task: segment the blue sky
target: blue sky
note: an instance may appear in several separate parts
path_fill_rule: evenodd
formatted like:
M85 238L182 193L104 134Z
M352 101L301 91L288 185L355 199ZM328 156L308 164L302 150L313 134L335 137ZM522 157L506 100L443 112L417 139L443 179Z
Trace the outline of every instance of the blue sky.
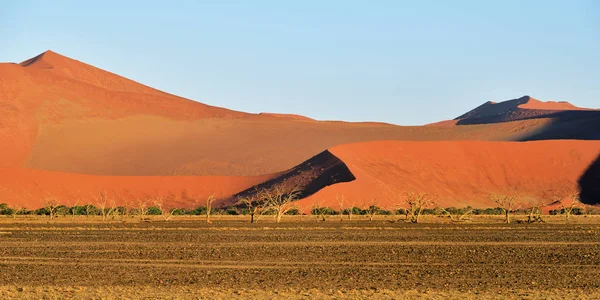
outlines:
M19 62L49 49L168 92L209 104L249 112L263 111L302 114L313 118L355 121L381 121L404 125L421 124L453 118L486 101L499 101L529 95L542 100L568 101L579 106L600 107L600 1L535 1L400 1L258 1L45 1L0 1L0 61Z

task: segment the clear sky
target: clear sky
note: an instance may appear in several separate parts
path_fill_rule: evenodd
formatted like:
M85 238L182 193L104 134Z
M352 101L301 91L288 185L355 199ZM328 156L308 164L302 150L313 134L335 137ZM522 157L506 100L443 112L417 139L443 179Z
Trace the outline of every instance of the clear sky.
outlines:
M296 113L319 119L338 119L352 121L381 121L405 125L426 123L453 118L486 101L500 101L527 95L543 100L563 100L579 106L600 108L600 1L505 0L491 1L400 1L303 0L299 1L148 1L50 1L0 0L0 61L20 62L49 49L168 92L209 104L243 111Z

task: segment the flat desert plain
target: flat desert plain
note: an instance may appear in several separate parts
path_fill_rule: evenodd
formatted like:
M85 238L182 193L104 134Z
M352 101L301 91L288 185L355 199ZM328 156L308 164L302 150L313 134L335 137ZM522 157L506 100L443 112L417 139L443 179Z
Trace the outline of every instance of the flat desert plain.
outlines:
M0 219L0 297L29 299L152 298L188 299L193 298L265 298L338 299L367 298L489 299L493 298L516 299L591 299L600 297L600 216L572 216L568 225L562 216L547 216L544 224L503 224L501 216L476 216L468 223L452 223L446 218L425 215L419 224L395 222L396 216L379 216L372 221L356 216L351 220L340 221L338 216L331 216L323 222L312 216L287 216L279 225L268 218L251 225L246 216L216 216L210 225L203 218L183 216L169 221L155 219L142 221L136 219L105 222L84 217L56 219L50 222L43 218Z

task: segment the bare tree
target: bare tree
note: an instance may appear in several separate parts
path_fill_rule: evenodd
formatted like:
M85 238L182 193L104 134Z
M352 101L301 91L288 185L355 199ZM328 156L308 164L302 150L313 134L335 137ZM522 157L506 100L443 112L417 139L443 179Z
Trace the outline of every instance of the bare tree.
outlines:
M322 222L325 222L326 220L325 215L326 215L328 211L328 207L324 206L323 203L324 203L323 200L319 200L321 201L314 201L311 210L311 214L316 215L319 220L320 218Z
M106 221L107 218L113 214L116 209L114 199L109 199L106 193L107 192L101 191L97 203L99 209L102 216L102 221Z
M577 192L573 192L569 195L568 196L568 200L569 198L571 202L567 205L564 200L565 199L561 200L561 204L560 206L561 210L565 215L565 222L568 223L571 215L574 209L579 207L579 191L575 191Z
M340 223L341 222L343 221L343 217L345 206L343 205L347 204L345 202L345 198L343 194L340 197L339 193L337 196L336 194L336 200L339 206Z
M344 210L347 214L348 218L348 220L352 220L352 217L354 213L355 203L355 201L350 201L349 199L345 199L345 201L346 209L345 209L339 213L342 214L343 214Z
M410 217L410 223L418 223L424 208L434 204L434 197L427 193L423 193L405 192L405 201L409 208L406 210L407 218Z
M212 209L212 205L213 203L216 199L214 194L213 194L209 196L206 201L206 217L207 223L211 224L213 222L210 220Z
M495 202L502 211L505 217L504 222L510 225L511 221L510 213L513 213L519 209L517 202L519 196L515 194L513 195L509 195L491 194L491 200Z
M253 197L239 197L237 203L239 205L243 205L244 207L247 211L251 218L249 223L253 223L258 222L258 221L263 214L265 210L265 202L260 200L258 200Z
M76 209L79 202L80 201L76 200L72 202L71 207L71 213L72 219L75 219L76 211L77 213Z
M26 209L22 206L17 204L12 206L11 215L13 219L16 219L16 216L23 213L25 210Z
M263 189L260 198L264 199L267 208L275 212L275 219L277 223L280 223L283 216L288 212L295 207L293 203L299 196L300 192L297 187L289 188L285 184L280 184L275 186L270 189Z
M47 211L48 211L50 219L51 220L54 218L56 211L59 205L59 202L57 198L53 196L47 196L44 200L44 206Z
M369 221L373 221L373 220L375 216L379 211L380 209L377 205L377 199L375 198L373 198L369 203L365 204L363 204L363 210L366 216L369 220Z
M140 220L144 220L145 217L148 212L148 208L147 205L149 201L148 199L144 199L140 198L137 202L137 212L140 217Z
M154 200L154 205L161 211L161 215L165 221L169 221L174 215L174 213L176 209L173 208L167 211L164 207L164 198L161 196L157 196Z
M123 220L130 216L131 212L131 204L128 202L127 202L123 204L122 208L123 210L121 216Z
M571 214L575 209L580 207L580 190L576 185L565 182L561 184L557 184L555 188L547 191L547 196L552 199L556 203L557 201L560 205L561 213L565 214L565 222L568 223L570 219Z
M89 216L93 211L94 213L94 209L95 207L91 204L86 204L84 207L84 211L86 215L86 217L90 217Z

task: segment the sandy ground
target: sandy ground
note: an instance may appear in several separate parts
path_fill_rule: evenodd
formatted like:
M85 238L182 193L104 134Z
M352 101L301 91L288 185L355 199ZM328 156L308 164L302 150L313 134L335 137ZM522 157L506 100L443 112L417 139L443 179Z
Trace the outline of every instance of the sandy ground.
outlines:
M316 222L314 217L290 217L278 225L267 219L252 225L243 217L226 217L209 225L197 219L187 220L140 222L132 219L125 222L104 223L97 221L64 219L50 222L42 219L0 220L0 294L5 298L144 298L167 299L202 298L296 298L356 299L370 297L386 299L403 298L452 298L577 299L598 297L599 284L596 279L600 271L600 222L598 218L577 216L567 225L561 224L562 218L552 217L547 224L502 224L500 219L485 217L468 224L438 223L435 217L427 218L423 224L390 223L383 217L372 222L361 219L341 222L331 219L325 222Z

